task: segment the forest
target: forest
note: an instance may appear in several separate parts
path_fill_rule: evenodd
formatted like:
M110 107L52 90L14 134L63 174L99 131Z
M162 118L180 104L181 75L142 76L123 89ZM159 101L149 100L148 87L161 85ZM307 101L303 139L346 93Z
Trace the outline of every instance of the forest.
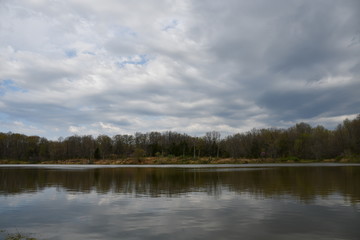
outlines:
M208 132L202 137L196 137L183 133L169 131L161 132L135 133L134 135L118 134L111 137L102 134L96 137L89 135L81 136L77 135L61 138L56 141L37 136L28 136L17 133L0 133L0 160L15 160L33 163L74 159L86 159L90 162L97 159L108 160L132 158L137 159L148 157L170 157L199 159L204 158L214 159L225 158L239 159L243 158L250 159L267 159L292 160L296 161L302 159L316 160L333 159L352 159L359 162L360 156L360 113L354 120L346 119L333 130L329 130L322 126L313 127L306 123L301 122L287 129L270 128L266 129L256 129L243 133L237 133L222 138L220 133L216 131Z

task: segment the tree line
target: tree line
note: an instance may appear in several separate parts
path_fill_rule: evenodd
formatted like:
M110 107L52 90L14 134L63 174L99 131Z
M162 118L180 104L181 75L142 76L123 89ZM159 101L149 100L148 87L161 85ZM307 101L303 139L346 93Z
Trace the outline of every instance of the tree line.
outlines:
M270 128L266 129L256 129L243 133L238 133L221 138L221 134L217 131L207 132L203 137L196 137L183 133L179 133L170 131L162 132L135 133L134 135L118 134L111 137L102 134L96 137L89 135L80 136L76 135L64 138L60 138L56 141L37 136L28 136L17 133L0 133L0 159L13 160L19 160L32 162L77 159L117 159L133 157L139 158L144 157L158 157L162 156L173 157L186 157L199 158L203 157L216 158L238 158L307 159L321 160L326 159L360 157L360 114L353 120L346 119L333 130L329 130L320 125L315 127L303 122L297 124L287 129Z

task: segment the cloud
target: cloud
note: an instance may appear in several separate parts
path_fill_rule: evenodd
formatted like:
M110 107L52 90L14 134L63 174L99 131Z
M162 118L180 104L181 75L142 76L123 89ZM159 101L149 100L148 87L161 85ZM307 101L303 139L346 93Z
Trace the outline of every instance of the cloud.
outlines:
M207 131L215 130L227 133L250 130L255 127L287 127L298 121L306 121L321 124L331 128L338 124L324 119L342 119L360 112L357 90L360 84L360 42L358 25L360 6L356 0L343 3L334 0L317 2L274 0L271 4L264 0L248 1L229 0L224 2L212 1L143 1L131 2L108 0L104 2L76 0L47 2L46 1L1 1L0 8L0 90L1 131L23 132L28 125L27 133L31 132L54 138L74 134L104 134L133 133L137 131L156 131L174 130L191 134L202 134ZM13 122L22 122L26 125L21 129Z

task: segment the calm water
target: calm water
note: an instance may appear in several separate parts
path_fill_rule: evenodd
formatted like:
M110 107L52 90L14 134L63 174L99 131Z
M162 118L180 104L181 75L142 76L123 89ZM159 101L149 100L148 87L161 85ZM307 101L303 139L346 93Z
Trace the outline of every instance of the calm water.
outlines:
M360 239L360 165L318 165L270 165L224 165L220 167L208 166L130 166L115 167L102 166L0 166L0 229L10 232L23 232L39 239L210 239L337 239Z

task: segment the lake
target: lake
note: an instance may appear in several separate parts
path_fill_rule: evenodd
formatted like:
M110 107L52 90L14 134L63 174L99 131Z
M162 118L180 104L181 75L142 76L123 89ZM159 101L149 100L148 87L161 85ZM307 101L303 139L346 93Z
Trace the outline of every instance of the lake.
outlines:
M38 239L209 239L282 239L286 240L305 239L360 239L360 164L245 164L243 165L168 165L148 166L40 165L0 165L0 230L7 231L0 234L0 239L8 233L22 232Z

